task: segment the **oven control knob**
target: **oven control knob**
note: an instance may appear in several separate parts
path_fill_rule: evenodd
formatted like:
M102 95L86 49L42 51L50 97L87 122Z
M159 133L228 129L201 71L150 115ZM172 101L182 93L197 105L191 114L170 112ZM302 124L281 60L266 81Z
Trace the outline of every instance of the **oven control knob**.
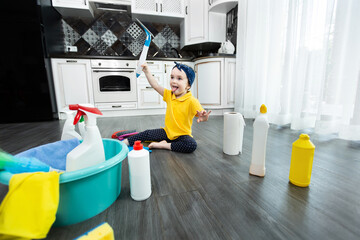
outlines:
M101 66L101 63L99 61L98 65Z
M126 63L126 66L129 66L129 63Z

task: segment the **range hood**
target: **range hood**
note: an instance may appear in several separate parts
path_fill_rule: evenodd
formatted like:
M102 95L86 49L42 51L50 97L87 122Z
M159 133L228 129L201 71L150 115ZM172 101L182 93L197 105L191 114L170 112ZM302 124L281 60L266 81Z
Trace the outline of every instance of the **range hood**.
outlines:
M104 11L108 11L125 12L130 13L131 11L131 0L89 0L90 5L91 5L96 12Z

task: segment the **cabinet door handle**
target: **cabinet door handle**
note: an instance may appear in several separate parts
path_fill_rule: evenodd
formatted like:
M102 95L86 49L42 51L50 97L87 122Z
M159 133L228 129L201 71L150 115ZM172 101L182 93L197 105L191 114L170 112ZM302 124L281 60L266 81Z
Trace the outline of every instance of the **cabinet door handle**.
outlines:
M209 0L209 6L211 6L211 0Z
M156 13L158 10L158 3L156 3Z
M147 64L154 64L154 62L147 62Z
M185 8L185 13L187 16L188 12L187 11L188 7L187 5Z
M130 70L129 71L123 70L94 70L92 71L96 73L100 73L104 72L102 73L111 72L116 72L123 73L121 72L127 73L131 73L135 72Z
M121 108L123 106L119 105L113 105L112 108Z
M87 5L86 0L84 0L84 5L86 6Z
M147 86L146 89L152 89L154 87Z
M77 60L66 60L67 63L77 63Z
M162 3L160 3L160 12L162 12Z

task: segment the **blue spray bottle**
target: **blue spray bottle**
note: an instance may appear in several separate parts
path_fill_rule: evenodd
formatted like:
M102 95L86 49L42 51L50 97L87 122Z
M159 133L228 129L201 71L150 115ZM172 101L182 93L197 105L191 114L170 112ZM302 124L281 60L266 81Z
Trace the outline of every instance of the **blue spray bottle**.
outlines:
M137 19L136 19L144 30L146 34L146 38L142 52L139 59L138 65L136 69L136 78L138 78L141 74L142 69L141 65L145 63L146 58L151 41L151 36L154 37L154 35Z

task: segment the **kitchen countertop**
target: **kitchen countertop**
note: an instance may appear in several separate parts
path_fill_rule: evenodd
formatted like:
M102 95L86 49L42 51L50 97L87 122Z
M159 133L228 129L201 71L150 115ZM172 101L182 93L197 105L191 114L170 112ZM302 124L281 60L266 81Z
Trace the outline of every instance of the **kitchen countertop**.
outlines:
M235 58L237 54L227 54L212 53L202 56L195 57L189 58L174 58L158 57L160 58L152 57L148 57L147 60L154 61L194 61L203 59L208 58L224 57L225 58ZM57 55L51 55L50 58L61 58L74 59L72 58L79 59L97 59L126 60L138 60L139 58L140 57L122 56L100 56L80 55L72 55L61 54Z
M65 55L67 54L61 55L51 55L50 58L61 58L74 59L72 58L79 59L101 59L120 60L138 60L139 58L140 57L122 56L100 56L80 55ZM194 58L172 58L158 57L160 58L152 57L148 57L147 60L158 61L193 61Z
M208 54L204 56L200 56L193 59L193 61L194 61L210 58L217 58L221 57L226 58L236 58L236 54L231 54L215 53L211 53L209 54Z

